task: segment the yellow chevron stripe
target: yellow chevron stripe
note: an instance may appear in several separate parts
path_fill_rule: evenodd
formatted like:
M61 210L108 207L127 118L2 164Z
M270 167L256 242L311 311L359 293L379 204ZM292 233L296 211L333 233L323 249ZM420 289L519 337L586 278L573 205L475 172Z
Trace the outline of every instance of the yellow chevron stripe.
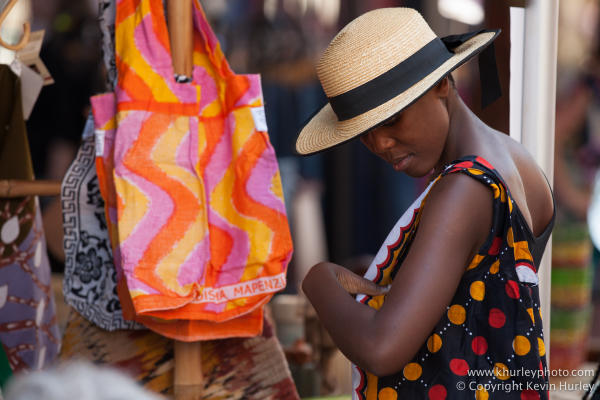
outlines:
M149 199L147 197L137 186L132 184L125 179L114 175L114 182L117 193L126 193L126 197L120 196L123 206L118 219L118 226L119 242L122 243L127 239L146 214L148 210Z

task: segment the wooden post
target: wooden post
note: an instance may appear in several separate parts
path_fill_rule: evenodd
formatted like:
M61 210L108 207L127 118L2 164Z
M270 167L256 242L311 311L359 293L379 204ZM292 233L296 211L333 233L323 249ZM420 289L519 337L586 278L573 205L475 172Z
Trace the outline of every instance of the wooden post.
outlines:
M11 198L29 196L55 196L60 194L61 190L61 181L56 181L40 180L36 181L18 180L14 180L0 180L0 198Z
M175 400L199 400L202 398L203 386L203 376L201 366L201 342L189 342L175 341L174 348L174 358L175 362L174 373L174 396Z
M191 77L192 73L193 59L193 37L192 0L168 0L168 10L167 14L173 67L176 74L183 75Z

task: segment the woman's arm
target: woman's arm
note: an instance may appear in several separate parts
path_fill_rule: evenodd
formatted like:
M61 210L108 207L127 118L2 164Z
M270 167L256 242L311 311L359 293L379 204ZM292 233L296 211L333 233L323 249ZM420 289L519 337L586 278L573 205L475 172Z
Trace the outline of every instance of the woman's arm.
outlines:
M404 262L397 274L384 304L379 311L357 302L350 297L338 281L335 271L340 267L329 263L319 263L309 271L303 283L303 290L315 308L322 322L341 351L357 365L378 376L388 375L399 371L414 355L425 341L435 325L446 311L470 259L486 239L491 228L492 214L492 194L488 187L462 174L452 174L441 179L430 191L415 238Z

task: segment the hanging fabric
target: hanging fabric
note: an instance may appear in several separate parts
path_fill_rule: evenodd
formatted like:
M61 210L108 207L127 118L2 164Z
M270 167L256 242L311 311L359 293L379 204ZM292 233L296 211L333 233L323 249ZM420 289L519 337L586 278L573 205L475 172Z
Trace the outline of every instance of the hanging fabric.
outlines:
M188 84L175 83L168 37L161 0L123 0L117 4L115 37L118 80L115 93L92 97L96 134L97 170L101 192L106 202L106 213L117 271L118 289L125 316L134 318L159 333L180 340L201 340L237 336L256 336L262 329L262 308L275 292L284 288L286 267L293 252L277 163L266 130L259 75L235 75L229 67L198 2L194 1L194 58L193 82Z
M52 293L50 268L47 253L38 198L30 196L0 200L0 339L13 372L41 369L55 361L60 344L60 337L56 318L54 300ZM22 111L20 80L7 65L0 65L0 120L0 179L34 180L33 169Z
M110 331L121 329L145 329L143 325L123 318L122 311L116 288L117 282L104 211L104 202L100 193L95 164L94 125L91 115L85 126L80 147L62 182L62 201L65 261L65 267L63 283L64 300L88 320L103 329Z

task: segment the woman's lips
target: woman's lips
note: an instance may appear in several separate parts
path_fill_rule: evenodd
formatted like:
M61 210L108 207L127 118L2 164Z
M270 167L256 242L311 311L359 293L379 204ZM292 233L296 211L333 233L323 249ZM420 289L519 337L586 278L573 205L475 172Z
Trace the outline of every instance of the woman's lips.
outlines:
M393 165L394 170L399 171L404 171L409 163L412 156L411 154L408 155L400 158L394 161L392 165Z

